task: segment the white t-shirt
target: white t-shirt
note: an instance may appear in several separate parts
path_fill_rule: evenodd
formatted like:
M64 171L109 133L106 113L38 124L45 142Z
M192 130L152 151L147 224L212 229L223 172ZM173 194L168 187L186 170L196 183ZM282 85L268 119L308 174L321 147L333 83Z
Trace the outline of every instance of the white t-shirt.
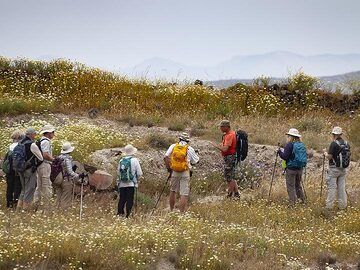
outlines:
M134 177L133 181L125 182L121 181L119 182L119 186L120 188L125 187L138 187L138 180L143 174L140 164L139 160L135 157L131 156L131 171L132 175L134 175ZM120 169L120 161L117 170L119 175ZM123 158L129 158L130 156L126 156Z
M187 161L189 169L191 169L191 164L195 164L199 162L199 158L192 146L188 146L187 151ZM170 157L176 144L172 144L166 152L165 156L168 157ZM180 141L179 144L183 146L187 145L187 143L183 141Z

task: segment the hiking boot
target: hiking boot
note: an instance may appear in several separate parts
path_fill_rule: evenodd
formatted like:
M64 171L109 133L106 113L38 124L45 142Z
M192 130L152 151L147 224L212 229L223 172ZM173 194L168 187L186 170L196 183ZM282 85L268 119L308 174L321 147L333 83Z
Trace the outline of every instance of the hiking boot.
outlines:
M227 193L226 198L230 198L228 199L232 198L233 194L232 192L228 192L228 195Z
M240 193L238 192L237 191L234 195L234 199L239 200L240 198Z

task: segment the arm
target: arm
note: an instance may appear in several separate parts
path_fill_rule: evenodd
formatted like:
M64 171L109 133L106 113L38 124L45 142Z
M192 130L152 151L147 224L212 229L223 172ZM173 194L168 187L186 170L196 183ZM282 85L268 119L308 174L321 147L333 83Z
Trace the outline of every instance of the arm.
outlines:
M220 144L221 145L211 142L212 145L219 150L223 152L226 152L229 148L231 145L230 143L230 145L226 145Z
M34 143L32 143L30 147L30 150L35 156L38 160L43 161L43 157L40 150L36 144Z
M79 174L75 173L72 168L73 165L71 159L69 158L65 158L64 161L64 167L66 168L64 168L68 176L73 180L78 180L79 178Z
M285 147L283 151L282 152L279 148L278 153L281 159L286 160L286 161L290 159L293 151L293 144L291 143L287 143Z
M165 154L164 161L166 167L169 172L171 171L170 162L170 157L172 153L173 149L175 145L174 144L170 146L168 150L167 150Z
M194 149L190 146L189 145L188 152L188 159L189 159L191 164L194 165L198 163L199 162L199 158Z

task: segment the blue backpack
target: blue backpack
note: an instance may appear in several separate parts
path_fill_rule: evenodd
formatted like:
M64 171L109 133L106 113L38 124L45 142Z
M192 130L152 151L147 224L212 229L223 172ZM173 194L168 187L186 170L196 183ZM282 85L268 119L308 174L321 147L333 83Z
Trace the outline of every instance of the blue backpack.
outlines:
M302 168L306 167L307 163L307 153L305 144L301 142L296 142L294 143L293 144L293 158L288 161L287 162L287 167L292 168Z
M125 182L134 181L134 176L131 171L131 158L133 157L125 157L120 160L119 177L119 182Z
M26 144L30 144L33 142L29 141L25 141L24 143L19 143L14 149L12 153L12 167L15 172L20 173L24 172L32 159L34 158L34 154L27 162L26 157L26 153L25 146Z

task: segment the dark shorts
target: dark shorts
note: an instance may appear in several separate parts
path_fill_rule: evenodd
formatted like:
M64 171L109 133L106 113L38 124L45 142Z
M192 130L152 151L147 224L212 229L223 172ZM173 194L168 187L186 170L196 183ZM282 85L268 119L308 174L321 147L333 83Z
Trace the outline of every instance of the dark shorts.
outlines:
M223 157L224 161L224 177L227 182L231 182L230 181L235 179L235 173L236 159L236 155L228 155Z

